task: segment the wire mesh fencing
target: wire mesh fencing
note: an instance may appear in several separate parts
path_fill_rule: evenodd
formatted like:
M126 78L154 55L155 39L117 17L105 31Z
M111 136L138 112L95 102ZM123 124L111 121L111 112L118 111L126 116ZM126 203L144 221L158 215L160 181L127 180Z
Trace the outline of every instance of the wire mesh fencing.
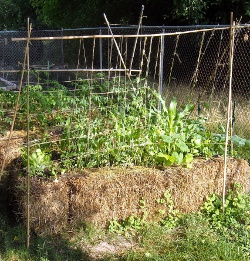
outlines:
M15 129L24 130L28 127L31 135L29 143L32 148L31 158L41 158L40 166L46 166L46 151L52 149L55 153L51 157L67 169L74 162L75 166L87 166L92 167L122 163L141 164L153 164L150 158L145 158L145 151L152 154L154 140L150 139L144 129L157 133L157 116L153 115L156 109L161 110L164 105L158 95L163 97L167 105L176 97L178 108L192 102L195 106L194 114L207 118L207 126L215 132L226 127L227 116L229 72L229 27L211 27L142 27L138 36L136 27L114 28L110 31L106 28L97 28L70 30L44 31L35 31L31 33L29 52L29 64L25 64L24 77L15 125ZM246 138L250 137L249 113L250 81L248 76L249 68L249 26L238 26L235 30L235 47L233 69L233 133ZM23 63L28 32L0 32L1 89L18 89ZM6 128L11 123L17 95L15 91L1 93L2 102L6 95L12 96L8 103L1 103L1 116ZM29 96L30 108L26 107L27 95ZM134 158L127 149L133 149ZM149 109L150 113L144 113Z

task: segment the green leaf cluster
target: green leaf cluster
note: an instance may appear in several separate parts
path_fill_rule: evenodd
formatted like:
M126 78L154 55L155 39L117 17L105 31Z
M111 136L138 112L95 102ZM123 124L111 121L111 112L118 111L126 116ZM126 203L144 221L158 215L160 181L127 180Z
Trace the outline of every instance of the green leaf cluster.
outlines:
M40 149L37 149L34 151L28 156L26 151L22 153L23 162L26 167L28 166L28 162L29 160L30 174L32 176L44 176L46 172L50 174L51 175L56 176L55 168L51 159L51 154L45 152Z
M250 249L250 211L249 213L250 205L250 194L243 193L242 188L239 184L236 183L233 189L229 190L225 202L224 213L223 211L222 198L215 194L213 194L207 198L207 200L201 208L201 212L206 218L210 223L213 228L222 233L228 238L228 240L239 244L243 250L249 253Z
M107 81L103 80L102 84L97 80L93 79L91 87L88 82L80 79L72 88L67 88L55 82L50 83L51 89L38 85L25 87L21 94L18 116L15 122L15 127L22 130L27 129L27 118L29 118L30 130L41 138L34 142L32 153L37 149L44 151L55 151L60 159L60 167L65 169L122 165L164 166L181 165L191 168L193 159L198 156L209 158L215 155L224 155L225 134L214 134L205 127L205 118L196 115L194 104L188 104L180 107L174 97L169 104L154 90L146 85L143 79L137 79L130 85L120 80ZM0 94L3 101L0 116L6 120L1 123L2 130L8 125L6 114L15 108L16 93L2 91ZM249 140L235 136L231 138L233 145L233 155L248 158ZM50 142L55 132L58 138L56 142ZM27 110L27 94L29 94L29 114ZM159 102L161 106L159 111Z

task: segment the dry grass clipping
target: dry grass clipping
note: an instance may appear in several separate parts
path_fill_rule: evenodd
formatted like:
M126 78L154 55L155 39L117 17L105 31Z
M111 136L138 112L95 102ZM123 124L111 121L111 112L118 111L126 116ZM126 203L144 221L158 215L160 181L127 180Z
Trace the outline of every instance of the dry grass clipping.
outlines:
M144 211L147 211L149 220L154 219L159 211L163 206L157 203L157 199L162 198L163 194L167 190L171 193L176 209L184 213L197 211L208 195L212 193L222 194L223 174L223 159L219 158L209 160L196 160L191 169L180 167L168 167L163 170L148 168L137 167L129 168L116 168L89 170L83 170L65 177L61 177L56 181L40 180L37 178L31 178L31 227L37 234L47 234L58 233L65 229L69 229L80 225L84 222L89 222L101 226L106 226L110 220L121 220L133 215L141 217ZM235 182L241 183L245 191L248 191L250 187L249 180L250 168L248 164L245 160L228 159L227 182L227 188L231 187ZM18 200L18 209L25 221L26 219L26 195L24 187L25 182L25 178L18 178L15 190ZM146 202L145 208L140 208L140 199Z

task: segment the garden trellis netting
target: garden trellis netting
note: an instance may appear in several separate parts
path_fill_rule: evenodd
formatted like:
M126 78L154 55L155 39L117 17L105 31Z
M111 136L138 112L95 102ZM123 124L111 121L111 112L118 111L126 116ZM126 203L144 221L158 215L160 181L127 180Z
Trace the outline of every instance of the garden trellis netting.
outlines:
M142 105L146 107L153 100L148 91L153 89L164 98L167 106L175 96L179 107L192 102L195 106L194 113L207 119L206 125L216 133L220 129L225 128L227 120L230 33L229 26L153 27L141 27L138 34L138 27L123 27L74 29L49 31L32 31L28 52L28 64L23 63L27 38L27 31L0 32L0 87L12 95L20 86L24 95L27 84L31 86L29 92L30 105L28 118L30 122L30 140L32 148L54 148L66 157L62 159L67 166L67 158L76 158L75 164L87 166L90 158L97 158L88 166L110 165L114 160L105 158L102 154L112 147L113 153L131 146L135 149L148 146L150 142L146 139L141 139L139 133L141 129L147 128L147 120L141 111ZM250 41L249 25L242 25L235 28L232 95L233 107L232 111L233 133L248 139L250 134L249 118L250 80L248 73L250 69L249 60ZM129 141L124 133L130 131L117 123L113 112L128 114L137 108L141 117L138 121L129 123L138 133ZM1 116L5 126L11 123L14 112L15 95L11 104L1 104ZM26 100L21 98L16 117L15 129L20 130L27 122L24 116ZM131 163L126 154L117 161L121 163L141 164L144 160L139 158ZM42 128L44 136L35 135L38 128ZM151 105L161 109L161 98L157 97L159 103ZM107 123L113 116L113 124ZM56 160L62 160L53 155Z

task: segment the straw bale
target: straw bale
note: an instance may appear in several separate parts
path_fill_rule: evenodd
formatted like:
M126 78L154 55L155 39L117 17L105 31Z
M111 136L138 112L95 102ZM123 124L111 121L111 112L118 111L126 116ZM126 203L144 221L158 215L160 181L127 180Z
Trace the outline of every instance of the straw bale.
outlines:
M21 146L23 142L26 135L27 134L23 131L13 131L10 141L9 139L8 141L10 133L8 130L4 136L0 137L0 162L3 162L4 159L4 157L6 161L5 164L7 167L11 162L11 161L20 156L21 152ZM7 145L9 145L8 147L7 149Z
M176 208L182 212L187 213L197 211L203 203L207 196L213 193L220 195L222 195L223 187L223 182L224 160L221 158L214 158L206 161L202 160L196 160L195 163L191 169L187 169L179 167L165 170L166 179L170 180L168 188L174 200ZM240 183L243 187L244 192L248 192L250 188L249 178L250 176L250 168L246 160L229 158L227 162L227 177L226 184L227 190L233 187L234 183Z
M156 199L161 197L167 186L167 184L159 170L147 168L122 169L116 168L103 172L93 173L83 178L81 177L71 178L70 183L72 185L71 204L71 209L72 223L76 224L82 220L94 223L100 225L106 225L108 221L114 219L119 220L124 219L132 215L138 216L142 216L145 209L140 207L140 200L146 200L147 213L153 214L155 206Z
M66 180L62 179L57 182L53 181L48 181L35 178L32 177L30 180L30 223L33 230L37 233L41 235L52 234L56 234L66 228L68 223L68 186ZM27 222L27 204L26 181L23 177L18 179L18 184L16 188L16 197L18 201L18 212L25 223Z
M85 222L89 222L96 225L102 226L106 226L110 220L121 220L129 217L133 215L141 218L146 211L148 220L156 219L160 209L164 209L168 212L168 206L157 202L157 199L162 198L165 191L167 190L171 193L175 208L184 213L197 211L208 195L212 193L222 194L223 176L223 170L224 162L222 158L215 158L208 160L201 159L195 161L192 168L176 167L170 167L163 169L158 169L138 167L128 168L107 168L82 170L77 173L72 173L65 177L60 177L57 182L47 180L31 179L31 226L38 234L46 234L57 233L66 228L70 228L78 226ZM249 180L250 168L246 160L229 158L227 162L227 190L236 182L241 183L245 191L249 191L250 185ZM26 219L26 209L25 202L26 198L23 192L23 196L19 198L19 210L22 211L24 219ZM140 204L140 200L145 200L145 206ZM18 183L19 185L25 181L19 179Z

